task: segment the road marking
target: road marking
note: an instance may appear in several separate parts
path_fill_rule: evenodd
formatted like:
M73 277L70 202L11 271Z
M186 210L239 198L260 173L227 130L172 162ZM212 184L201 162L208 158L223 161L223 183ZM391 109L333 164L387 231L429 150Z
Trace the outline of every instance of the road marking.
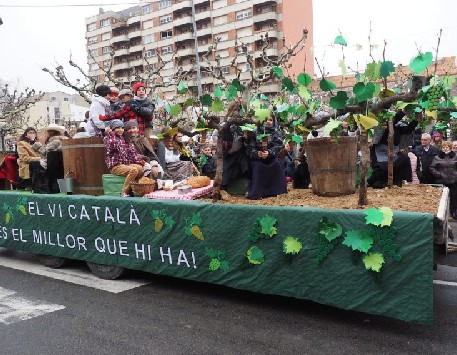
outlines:
M126 279L114 280L107 280L101 279L95 276L87 269L80 269L72 267L67 267L60 269L52 269L38 263L38 261L31 259L32 254L14 251L14 252L0 248L0 265L5 267L30 273L55 279L71 283L88 287L113 293L118 293L130 290L150 283L149 281L141 280L130 280Z
M45 303L40 301L28 299L18 296L17 292L0 287L0 322L6 325L29 319L43 315L47 313L54 312L65 308L65 306L55 304Z
M457 282L444 281L440 280L433 280L434 285L435 284L451 286L457 287Z

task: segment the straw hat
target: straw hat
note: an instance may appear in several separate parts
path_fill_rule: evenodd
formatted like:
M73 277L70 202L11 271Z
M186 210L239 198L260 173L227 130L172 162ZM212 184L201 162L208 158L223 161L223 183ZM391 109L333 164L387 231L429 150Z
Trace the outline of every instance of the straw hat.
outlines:
M58 125L54 123L52 123L43 129L45 131L57 131L61 134L65 134L64 133L66 130L67 129L63 126Z

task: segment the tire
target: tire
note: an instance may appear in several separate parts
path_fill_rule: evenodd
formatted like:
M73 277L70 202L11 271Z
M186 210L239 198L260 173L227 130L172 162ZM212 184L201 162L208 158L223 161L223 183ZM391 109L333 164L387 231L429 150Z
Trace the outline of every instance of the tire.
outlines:
M39 255L38 257L41 264L47 267L55 269L60 268L64 266L68 263L68 259L61 257L43 255Z
M92 273L96 276L102 279L113 280L120 278L126 274L127 270L127 269L120 267L108 265L99 264L90 262L87 262L87 264Z

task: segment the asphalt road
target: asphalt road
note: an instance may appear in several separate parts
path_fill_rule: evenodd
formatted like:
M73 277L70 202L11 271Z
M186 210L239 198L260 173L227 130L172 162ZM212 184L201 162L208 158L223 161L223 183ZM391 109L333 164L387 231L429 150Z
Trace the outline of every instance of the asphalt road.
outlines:
M341 310L311 302L234 290L224 287L141 273L131 273L124 282L125 289L114 286L119 281L97 282L82 264L74 263L68 268L76 278L70 282L65 281L64 270L52 270L46 277L0 265L0 353L4 355L35 354L292 354L455 354L457 345L455 334L457 323L457 268L441 267L433 274L435 279L449 281L449 285L434 284L434 324L430 326L417 325L382 317ZM39 267L37 259L29 256L29 265ZM13 252L9 252L3 255L14 258Z

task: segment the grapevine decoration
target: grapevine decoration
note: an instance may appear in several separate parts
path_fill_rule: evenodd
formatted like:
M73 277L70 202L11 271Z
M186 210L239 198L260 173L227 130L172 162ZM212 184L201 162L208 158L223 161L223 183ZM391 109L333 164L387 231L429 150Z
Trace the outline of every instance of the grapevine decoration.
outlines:
M247 252L247 258L250 264L256 265L261 264L263 263L265 258L263 253L261 249L256 246L252 246Z
M152 213L152 217L154 221L154 228L155 232L159 233L162 231L164 226L171 229L175 222L172 218L167 215L164 210L153 210Z
M201 221L201 214L199 212L192 214L192 217L188 218L185 219L186 223L189 225L185 227L185 232L187 236L193 236L199 240L201 241L204 240L204 236L202 232L200 227Z
M5 213L5 223L8 225L13 217L13 211L11 207L8 204L4 203L3 206L3 210Z
M16 206L16 211L18 211L22 213L22 215L27 216L26 206L27 202L27 198L25 197L22 197L18 198Z
M276 225L277 219L266 214L265 216L257 220L254 227L251 231L248 238L251 242L255 242L259 239L268 239L272 237L277 234L277 229Z
M343 231L341 225L336 223L330 222L325 216L318 222L318 233L316 237L316 242L318 245L315 258L313 261L316 265L320 264L334 248L338 243L338 239L342 234Z
M211 259L208 268L208 270L213 271L220 269L225 272L229 271L229 265L228 263L225 259L225 255L224 251L211 249L212 248L205 248L205 255L209 257Z
M301 251L302 247L302 243L296 238L292 236L288 236L284 239L283 244L283 252L286 254L295 255L299 253Z

